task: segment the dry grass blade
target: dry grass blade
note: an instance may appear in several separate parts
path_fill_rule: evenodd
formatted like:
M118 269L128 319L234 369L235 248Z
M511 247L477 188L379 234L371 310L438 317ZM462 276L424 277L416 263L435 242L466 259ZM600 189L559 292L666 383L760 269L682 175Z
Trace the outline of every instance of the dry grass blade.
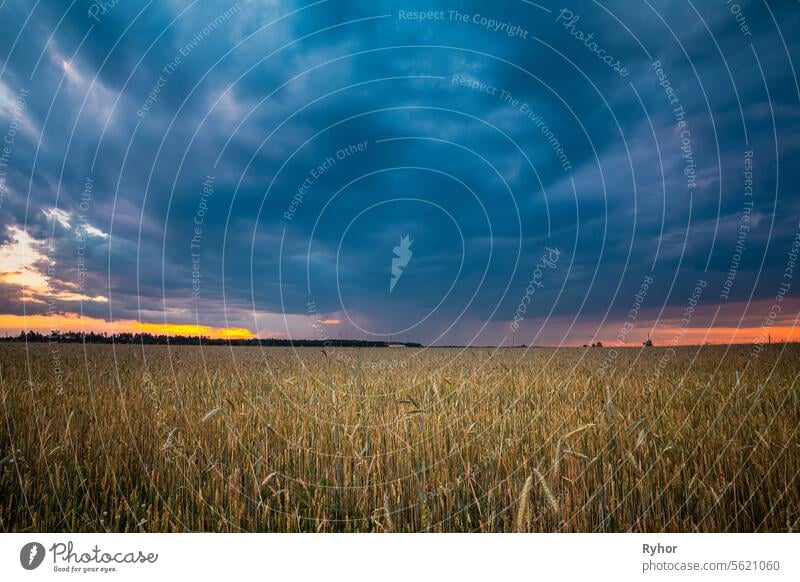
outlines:
M595 423L588 423L573 430L568 433L563 437L565 440L571 437L581 433L595 426Z
M221 409L219 408L214 408L203 416L201 422L205 423L206 422L214 417L219 413Z

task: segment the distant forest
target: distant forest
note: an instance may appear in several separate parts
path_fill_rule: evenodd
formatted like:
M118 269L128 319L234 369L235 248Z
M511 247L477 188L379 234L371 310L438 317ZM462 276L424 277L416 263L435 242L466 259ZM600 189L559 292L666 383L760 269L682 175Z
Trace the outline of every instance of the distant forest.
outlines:
M0 338L0 342L59 343L172 345L204 345L286 347L385 347L393 346L422 347L422 344L407 342L390 342L344 339L313 340L309 339L286 339L264 338L240 339L211 338L203 336L180 336L122 333L117 334L72 332L62 332L54 331L48 334L29 332L22 332L16 336L8 336Z

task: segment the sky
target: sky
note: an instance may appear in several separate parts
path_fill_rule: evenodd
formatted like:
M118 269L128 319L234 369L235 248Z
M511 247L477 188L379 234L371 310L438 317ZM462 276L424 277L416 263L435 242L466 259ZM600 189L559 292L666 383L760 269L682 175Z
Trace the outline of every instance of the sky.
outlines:
M800 304L795 262L800 244L800 90L796 71L800 50L792 32L800 27L800 8L795 2L666 0L537 2L341 1L4 1L0 12L0 332L66 330L167 333L226 337L343 338L419 342L432 345L580 345L592 342L637 346L649 336L658 344L754 342L800 339L795 327Z

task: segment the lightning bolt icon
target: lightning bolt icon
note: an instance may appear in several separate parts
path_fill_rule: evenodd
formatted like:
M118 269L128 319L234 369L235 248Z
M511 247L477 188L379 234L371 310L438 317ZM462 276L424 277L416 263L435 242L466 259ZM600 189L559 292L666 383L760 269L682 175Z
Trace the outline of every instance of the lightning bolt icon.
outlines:
M413 242L407 234L401 238L399 245L393 248L394 255L392 259L390 287L388 291L392 292L396 284L403 273L403 269L407 266L413 254L410 248Z

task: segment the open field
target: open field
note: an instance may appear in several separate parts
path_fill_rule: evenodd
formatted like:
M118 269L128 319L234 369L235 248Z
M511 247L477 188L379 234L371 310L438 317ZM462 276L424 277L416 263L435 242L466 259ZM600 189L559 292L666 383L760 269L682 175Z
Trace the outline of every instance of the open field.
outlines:
M691 348L502 350L493 356L489 349L328 349L154 347L0 344L0 527L4 531L484 531L680 531L797 531L800 526L800 347L772 345L755 355L752 346Z

